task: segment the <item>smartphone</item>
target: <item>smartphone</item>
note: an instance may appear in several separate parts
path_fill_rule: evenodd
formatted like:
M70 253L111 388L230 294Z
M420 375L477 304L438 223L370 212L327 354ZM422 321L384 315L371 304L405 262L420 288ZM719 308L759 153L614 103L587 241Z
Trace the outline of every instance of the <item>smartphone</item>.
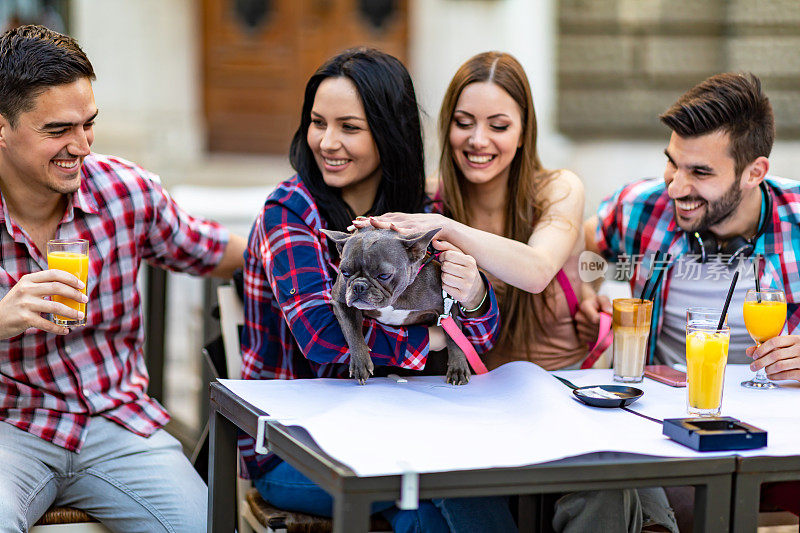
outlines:
M649 378L674 387L685 387L687 383L686 378L686 373L675 369L666 365L645 365L644 375Z

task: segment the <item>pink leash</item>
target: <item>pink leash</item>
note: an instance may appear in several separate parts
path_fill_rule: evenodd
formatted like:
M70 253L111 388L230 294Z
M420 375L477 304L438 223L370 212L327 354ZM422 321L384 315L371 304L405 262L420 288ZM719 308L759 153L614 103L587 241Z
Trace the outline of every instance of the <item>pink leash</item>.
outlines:
M442 326L445 331L464 352L468 362L476 374L484 374L488 372L486 367L471 344L467 339L453 318L451 312L454 300L446 291L442 290L444 302L444 313L438 317L437 324Z
M570 311L570 315L574 318L578 311L579 305L577 297L572 287L568 278L563 269L560 269L556 275L556 278L561 287L566 299Z
M598 339L581 365L581 369L591 368L605 350L609 347L613 340L612 321L612 316L605 312L600 312Z
M609 347L613 339L612 324L611 316L607 313L601 311L600 315L598 339L581 365L581 369L591 368L599 358L602 353ZM562 269L557 273L556 278L560 285L567 301L571 316L574 318L577 313L579 305L578 300L566 274Z
M454 302L453 298L443 290L444 306L444 313L438 317L437 325L441 325L446 332L464 352L470 365L477 375L489 372L474 349L456 323L451 314L451 309ZM581 365L582 369L591 368L600 356L610 345L613 339L613 334L611 326L611 316L607 313L601 311L600 315L598 339ZM576 315L579 306L577 298L568 278L562 269L557 273L556 278L561 286L567 300L572 318Z

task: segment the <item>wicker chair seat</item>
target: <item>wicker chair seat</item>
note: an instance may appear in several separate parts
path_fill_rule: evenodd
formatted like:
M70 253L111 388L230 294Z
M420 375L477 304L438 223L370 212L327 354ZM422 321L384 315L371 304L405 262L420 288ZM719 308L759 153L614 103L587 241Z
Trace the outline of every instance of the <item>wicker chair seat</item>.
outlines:
M308 514L277 509L263 499L256 488L251 488L246 495L246 501L255 518L264 526L274 529L286 528L287 533L330 533L332 529L332 519ZM370 531L392 531L391 525L382 517L374 514L371 518Z
M51 507L39 520L35 525L46 525L67 524L80 523L99 522L82 510L69 507Z

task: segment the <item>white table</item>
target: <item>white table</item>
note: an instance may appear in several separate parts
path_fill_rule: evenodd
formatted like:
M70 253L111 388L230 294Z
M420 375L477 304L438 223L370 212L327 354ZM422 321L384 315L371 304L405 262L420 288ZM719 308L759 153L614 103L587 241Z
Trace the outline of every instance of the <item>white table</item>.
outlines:
M728 452L737 456L737 468L734 478L731 525L734 532L741 533L756 531L761 484L766 482L789 481L800 481L800 383L792 381L777 382L781 388L765 390L743 388L739 383L752 377L753 373L747 365L727 365L721 415L733 417L768 431L768 447L759 449ZM642 398L630 406L632 410L660 419L685 417L686 389L671 387L645 378L642 383L632 385L646 392ZM587 370L555 373L568 379L578 386L613 383L609 370ZM708 456L721 455L727 452L708 452Z
M573 399L570 389L531 363L515 362L482 376L474 376L469 386L446 386L441 377L413 377L404 384L387 378L371 379L364 388L349 380L310 380L250 382L230 380L212 386L213 457L210 484L211 522L228 495L214 482L232 462L214 441L233 443L230 432L237 425L255 437L259 415L271 414L266 426L266 440L272 450L335 496L334 526L338 531L365 530L369 502L399 497L403 474L412 471L418 477L420 498L485 494L527 494L605 488L683 485L696 486L696 524L699 530L728 531L733 474L739 459L733 454L695 452L663 437L660 425L617 409L590 408ZM787 409L760 415L747 399L749 391L735 389L749 371L730 367L723 412L770 431L770 447L751 453L785 460L800 449L792 447L781 423L792 420ZM633 407L657 418L685 416L685 391L648 381L640 385L647 392ZM557 372L579 385L611 383L611 370ZM800 398L800 389L790 385L769 396L769 391L758 391L761 404L775 398ZM292 434L291 426L300 426L310 434L311 440ZM215 530L224 530L223 520L216 520ZM755 508L744 511L755 516Z

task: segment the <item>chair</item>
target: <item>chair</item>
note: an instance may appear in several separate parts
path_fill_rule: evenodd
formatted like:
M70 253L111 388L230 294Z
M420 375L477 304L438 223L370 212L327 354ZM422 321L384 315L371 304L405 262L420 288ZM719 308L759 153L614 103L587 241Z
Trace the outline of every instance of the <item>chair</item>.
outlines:
M278 531L289 533L329 533L332 529L332 519L308 514L277 509L264 500L249 480L237 476L238 528L239 533L274 533ZM244 323L244 314L241 300L233 285L222 285L217 288L222 345L224 349L224 367L217 354L219 343L214 347L214 342L207 345L204 354L208 363L212 366L212 372L224 377L237 378L241 375L241 350L240 346L241 330ZM392 531L391 525L380 516L373 516L370 531Z
M54 506L49 509L30 530L30 533L110 533L108 529L96 520L83 511L69 507L58 507Z

